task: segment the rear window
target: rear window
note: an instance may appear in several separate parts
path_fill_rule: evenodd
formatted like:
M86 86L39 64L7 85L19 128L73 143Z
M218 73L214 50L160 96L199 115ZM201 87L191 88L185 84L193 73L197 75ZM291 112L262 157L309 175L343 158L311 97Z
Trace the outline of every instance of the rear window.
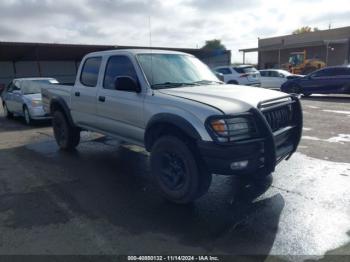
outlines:
M218 68L220 69L216 69L216 71L225 75L227 74L231 74L231 72L229 68Z
M95 87L97 84L98 76L101 63L101 57L95 57L91 58L87 58L82 69L81 78L80 76L80 81L83 85L91 87Z
M254 73L258 73L258 70L253 67L233 67L233 68L237 73L244 74Z

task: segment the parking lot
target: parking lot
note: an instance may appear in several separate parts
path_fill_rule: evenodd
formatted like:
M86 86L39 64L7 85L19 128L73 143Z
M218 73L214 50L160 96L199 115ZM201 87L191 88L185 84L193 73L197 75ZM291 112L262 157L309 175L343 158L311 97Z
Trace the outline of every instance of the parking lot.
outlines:
M320 96L314 95L309 98L302 99L304 114L304 127L303 138L297 153L289 160L279 165L270 182L271 186L260 187L244 184L234 177L214 176L213 183L208 194L192 205L180 206L168 203L158 195L149 178L148 156L142 148L128 145L119 146L118 142L92 133L83 133L83 141L76 152L65 153L58 150L49 123L36 124L32 127L25 126L20 119L8 120L3 117L1 108L0 131L0 254L202 254L276 255L287 260L295 260L294 255L314 255L316 260L325 255L350 254L350 96Z

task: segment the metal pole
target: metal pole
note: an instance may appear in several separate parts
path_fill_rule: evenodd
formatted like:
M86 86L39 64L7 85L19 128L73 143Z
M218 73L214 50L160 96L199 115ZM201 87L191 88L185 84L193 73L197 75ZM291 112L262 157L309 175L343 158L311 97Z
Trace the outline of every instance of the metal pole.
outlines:
M243 64L245 64L245 51L243 51Z
M281 68L281 49L279 49L278 52L278 68Z
M329 42L327 42L326 47L327 51L326 49L326 66L328 66L328 62L329 50Z

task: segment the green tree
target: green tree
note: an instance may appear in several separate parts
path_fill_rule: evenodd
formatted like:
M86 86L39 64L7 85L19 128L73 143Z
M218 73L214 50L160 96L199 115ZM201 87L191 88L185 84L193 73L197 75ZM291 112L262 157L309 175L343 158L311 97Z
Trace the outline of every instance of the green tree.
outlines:
M206 41L204 47L203 45L202 49L211 50L221 49L226 50L226 47L220 42L222 41L218 39L214 39L212 40L208 40Z
M297 29L292 32L292 34L300 34L302 33L315 32L320 30L316 27L312 28L308 26L304 26L302 27Z

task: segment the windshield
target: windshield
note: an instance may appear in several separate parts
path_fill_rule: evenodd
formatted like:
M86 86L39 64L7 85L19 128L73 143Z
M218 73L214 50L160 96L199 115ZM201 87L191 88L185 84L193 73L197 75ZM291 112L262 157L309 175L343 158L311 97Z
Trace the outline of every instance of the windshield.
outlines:
M41 85L39 84L53 84L58 83L56 80L52 79L43 79L39 80L34 80L26 81L25 85L23 82L22 87L22 91L24 95L31 94L37 94L41 93Z
M208 67L196 58L185 54L139 54L137 57L140 64L146 76L148 81L153 89L168 88L204 84L221 83Z
M296 65L302 64L304 61L304 54L292 54L289 59L289 63L295 66Z

